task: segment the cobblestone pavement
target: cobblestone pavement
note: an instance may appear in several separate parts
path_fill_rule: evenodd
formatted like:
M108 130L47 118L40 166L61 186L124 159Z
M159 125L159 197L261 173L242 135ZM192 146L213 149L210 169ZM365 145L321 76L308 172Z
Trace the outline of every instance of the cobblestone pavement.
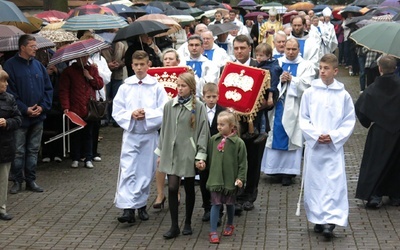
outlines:
M67 159L60 163L40 164L37 169L38 183L45 188L45 193L35 193L24 191L15 195L9 195L7 211L15 217L10 221L0 221L0 249L334 249L400 249L400 208L386 205L378 210L365 210L362 201L353 198L357 181L360 161L367 131L357 123L354 133L345 147L350 211L348 228L339 227L335 228L335 238L327 241L320 235L313 232L313 225L307 222L303 207L299 217L295 216L296 207L300 185L300 178L296 177L296 183L289 187L283 187L272 178L262 174L259 185L259 195L253 211L244 212L241 217L235 217L236 230L233 237L224 237L219 245L211 245L208 241L209 224L201 221L202 214L200 189L196 187L196 203L193 219L194 234L190 236L181 236L171 240L164 240L162 234L168 230L170 223L168 207L160 211L153 209L152 205L155 199L155 186L153 184L148 204L150 219L144 222L138 220L134 225L120 224L116 219L122 212L113 206L113 202L116 185L121 139L121 129L112 127L102 128L101 135L105 138L99 145L103 161L95 164L94 169L79 168L74 170L69 167L71 162ZM355 101L359 93L358 78L348 76L342 67L338 79L346 83L346 88L352 95ZM183 202L180 206L181 224L184 219L184 191L182 191Z

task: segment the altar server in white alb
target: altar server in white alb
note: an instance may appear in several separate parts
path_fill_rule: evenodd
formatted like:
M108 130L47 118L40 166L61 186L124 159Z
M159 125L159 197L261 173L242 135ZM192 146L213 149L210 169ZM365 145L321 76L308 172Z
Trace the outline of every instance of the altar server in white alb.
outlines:
M298 40L291 38L286 42L285 49L285 55L277 60L284 71L280 77L280 81L277 87L279 91L279 98L273 109L269 112L270 132L266 143L261 165L261 170L268 175L274 175L282 178L282 186L291 186L293 177L300 174L300 170L303 144L303 137L298 123L300 103L304 90L308 88L315 75L314 67L311 62L303 59L300 55L300 48Z
M356 120L353 102L351 97L344 87L343 83L339 82L334 78L338 72L338 61L335 55L331 54L327 54L321 58L319 69L320 79L312 80L311 87L305 90L301 101L300 114L300 127L306 140L303 175L304 181L304 204L307 217L310 222L315 224L314 231L317 233L321 233L327 238L332 238L335 225L342 226L347 226L348 220L349 208L347 192L347 184L345 170L344 145L352 133Z
M117 208L123 209L123 215L118 217L118 221L131 223L135 222L135 209L138 209L138 217L142 220L148 220L149 217L146 211L146 205L150 190L150 185L155 174L157 158L154 151L158 144L158 130L161 126L163 113L163 107L168 100L168 96L162 85L153 77L148 75L147 71L149 67L149 55L144 51L139 50L134 53L132 57L132 68L136 74L125 80L123 85L121 85L114 99L112 116L119 126L124 129L122 143L117 188L115 198L115 203Z

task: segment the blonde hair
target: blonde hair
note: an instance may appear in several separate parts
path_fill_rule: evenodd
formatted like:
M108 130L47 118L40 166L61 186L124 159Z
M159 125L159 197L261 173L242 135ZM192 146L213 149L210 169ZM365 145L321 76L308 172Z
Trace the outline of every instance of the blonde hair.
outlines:
M186 72L179 75L178 78L185 82L189 87L191 91L192 101L192 105L190 125L192 129L195 129L196 117L196 81L193 72Z
M212 82L210 82L206 83L203 87L203 95L204 95L208 92L214 93L218 94L219 92L218 85Z
M218 116L218 118L226 117L226 119L229 123L229 125L233 125L233 128L236 133L240 136L239 134L240 130L240 126L236 115L234 110L227 108L229 109L220 112Z
M9 78L9 76L7 72L1 69L0 70L0 82L6 82Z

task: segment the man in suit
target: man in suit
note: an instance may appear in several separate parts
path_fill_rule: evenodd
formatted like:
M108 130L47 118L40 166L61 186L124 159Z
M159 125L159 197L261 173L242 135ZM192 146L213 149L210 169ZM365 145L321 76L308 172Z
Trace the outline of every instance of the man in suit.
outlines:
M260 29L264 22L264 18L263 15L258 15L257 18L257 22L254 24L253 25L250 32L250 35L253 41L253 48L256 48L258 46L259 42L259 40L262 41L262 37L260 40L259 37L260 33Z
M253 204L257 197L258 189L258 184L260 176L260 172L261 162L264 145L264 143L259 144L255 144L254 141L255 137L250 138L242 138L245 142L247 151L248 153L247 157L248 163L247 180L246 185L242 194L237 197L237 203L235 206L235 214L240 215L243 209L247 211L254 209L254 204ZM250 57L251 46L250 39L245 35L237 35L233 42L234 55L236 59L235 63L236 62L248 66L257 67L257 61ZM241 134L243 135L247 133L249 127L247 122L240 122L241 130Z
M219 96L218 85L214 83L209 82L204 85L203 90L203 98L206 105L207 114L210 128L210 135L212 136L218 133L217 124L217 120L218 114L222 111L226 109L218 104L217 103ZM200 178L200 187L202 195L204 214L201 221L210 221L211 197L210 192L206 189L206 185L208 178L209 174L209 170L207 169L199 172Z

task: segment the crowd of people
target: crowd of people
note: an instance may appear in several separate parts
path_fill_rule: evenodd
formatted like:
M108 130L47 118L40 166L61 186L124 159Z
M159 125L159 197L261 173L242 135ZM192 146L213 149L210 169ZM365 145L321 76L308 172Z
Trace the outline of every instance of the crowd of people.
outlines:
M165 239L192 234L192 216L195 205L195 176L199 174L204 212L202 221L210 221L209 243L220 243L218 228L226 204L227 223L223 228L222 236L234 235L234 216L254 209L261 172L280 179L283 186L292 186L294 177L301 174L305 209L308 220L315 225L314 231L332 239L334 226L347 226L349 211L344 154L344 145L352 133L357 116L363 126L370 128L362 161L356 197L367 201L366 207L379 208L382 204L382 196L389 196L392 205L400 205L399 189L398 150L399 127L396 106L399 102L400 78L395 73L397 62L392 56L383 55L377 62L380 75L360 96L355 106L343 83L335 79L342 61L333 54L340 44L337 31L330 21L331 11L326 8L318 18L311 12L294 16L286 27L278 20L276 10L271 8L268 21L259 16L256 23L247 28L233 9L225 17L217 10L214 23L198 23L192 33L186 34L186 42L176 45L169 38L155 39L143 33L137 40L112 43L111 49L94 55L80 57L69 64L46 67L35 58L37 50L36 38L23 34L19 40L19 51L4 64L4 70L0 70L0 135L2 149L0 153L0 220L13 219L6 211L6 204L9 173L13 184L9 192L14 195L21 191L25 181L27 190L38 192L45 191L36 182L36 167L47 115L53 109L60 111L53 119L59 119L62 114L71 111L83 118L87 117L89 100L99 98L102 89L112 104L106 122L123 130L115 206L123 210L117 220L122 223L135 223L137 210L139 220L148 221L147 204L152 181L156 177L157 196L153 208L162 209L167 199L171 220L170 229L163 235ZM255 130L231 108L218 105L219 92L218 83L227 62L269 70L270 81L254 123ZM78 168L81 161L86 168L94 169L93 161L101 160L97 147L101 121L86 121L88 125L71 136L71 168ZM188 67L189 71L179 75L176 80L177 97L171 98L156 78L148 74L149 67ZM235 29L216 36L209 30L209 25L230 22L236 25ZM182 232L179 226L180 184L185 192L185 220ZM81 39L92 38L93 34L83 32ZM168 180L168 196L164 194L165 180ZM52 154L55 160L62 154Z

